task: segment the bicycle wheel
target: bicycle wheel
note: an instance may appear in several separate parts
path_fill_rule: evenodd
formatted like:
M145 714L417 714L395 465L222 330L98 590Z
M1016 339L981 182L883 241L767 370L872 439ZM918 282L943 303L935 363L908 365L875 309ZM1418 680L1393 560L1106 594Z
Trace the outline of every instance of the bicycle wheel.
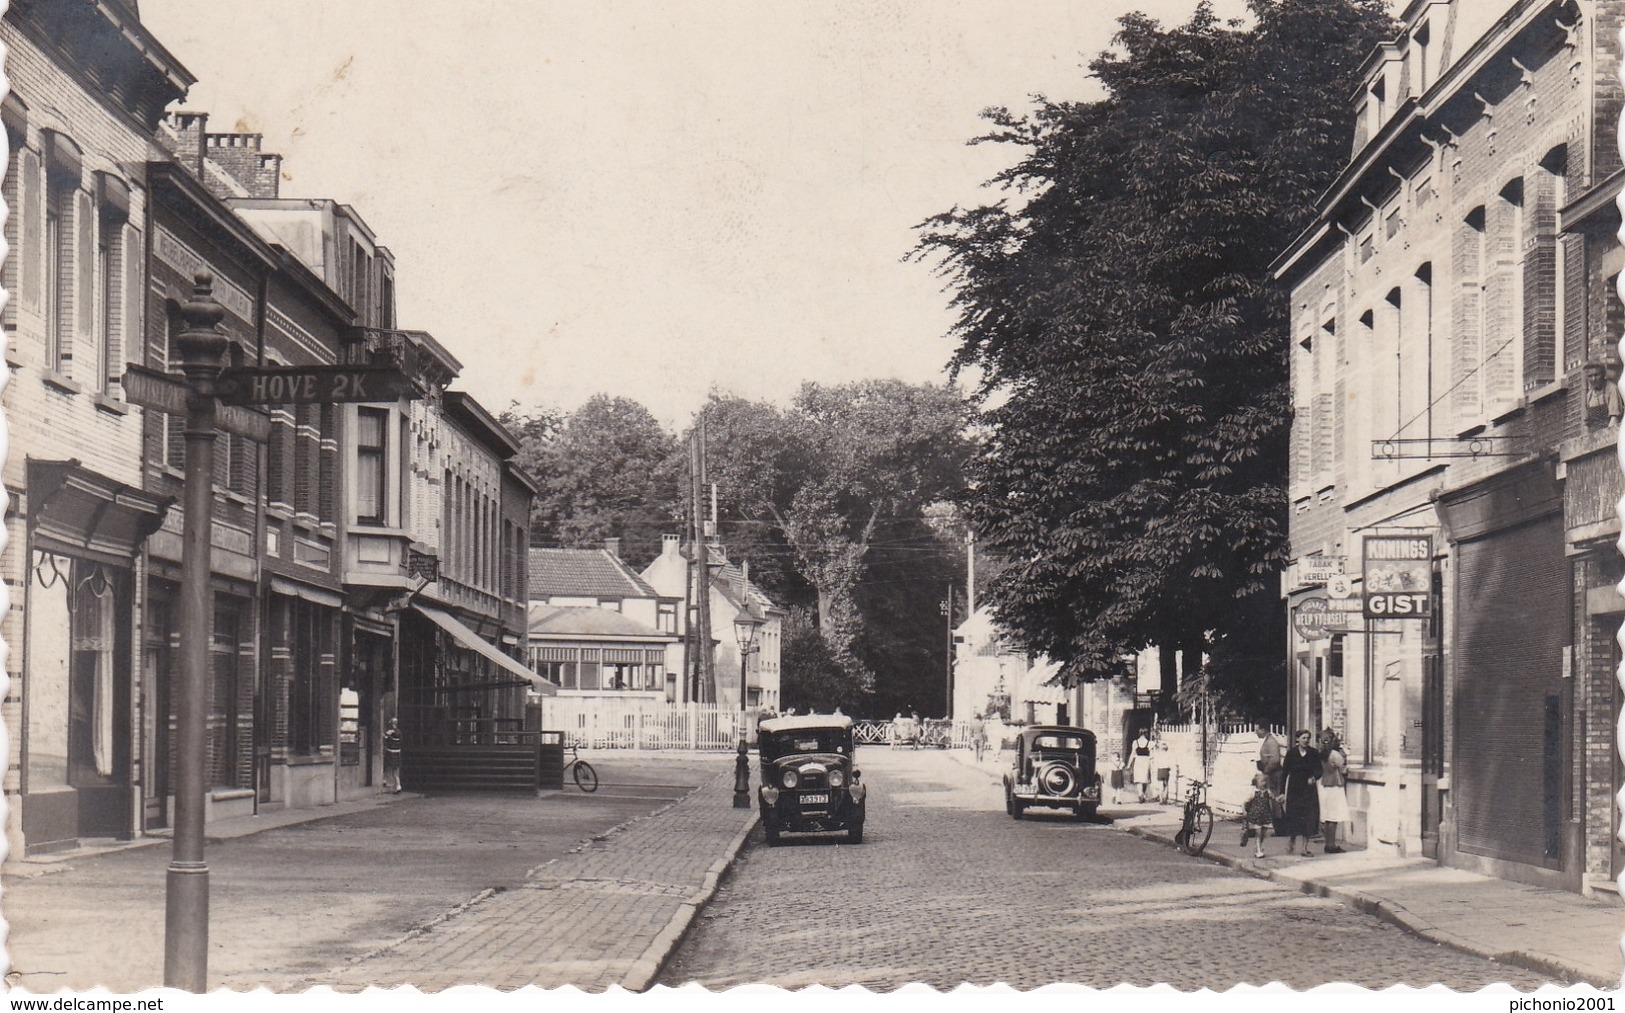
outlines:
M1214 821L1211 809L1205 804L1198 804L1190 813L1184 835L1183 847L1188 854L1195 856L1202 854L1212 835Z
M596 791L598 786L598 778L593 767L586 760L577 760L573 765L573 778L577 786L584 792L590 793Z

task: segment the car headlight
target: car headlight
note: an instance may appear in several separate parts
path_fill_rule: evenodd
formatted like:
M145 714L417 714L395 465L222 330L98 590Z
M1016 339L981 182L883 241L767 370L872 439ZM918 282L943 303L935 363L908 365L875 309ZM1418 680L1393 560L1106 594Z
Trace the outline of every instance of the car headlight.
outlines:
M793 789L797 787L800 779L798 772L792 769L788 769L783 772L781 782L784 788L789 789Z
M844 787L846 780L844 772L837 768L831 769L828 773L828 783L830 787L838 789Z
M761 796L764 803L770 806L776 805L779 798L779 790L771 785L761 787Z

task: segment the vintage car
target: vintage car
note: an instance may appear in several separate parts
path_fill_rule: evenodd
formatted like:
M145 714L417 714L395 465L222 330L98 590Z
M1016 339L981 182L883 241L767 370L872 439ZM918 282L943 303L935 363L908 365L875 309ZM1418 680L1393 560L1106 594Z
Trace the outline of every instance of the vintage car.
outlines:
M866 791L854 762L853 721L846 716L813 714L773 718L760 722L758 740L761 782L758 794L763 828L768 845L777 845L783 832L845 832L848 843L863 842Z
M1101 784L1096 769L1096 740L1093 732L1077 727L1044 725L1024 728L1017 741L1013 766L1003 777L1007 813L1019 820L1028 806L1068 808L1081 818L1094 817L1101 799Z

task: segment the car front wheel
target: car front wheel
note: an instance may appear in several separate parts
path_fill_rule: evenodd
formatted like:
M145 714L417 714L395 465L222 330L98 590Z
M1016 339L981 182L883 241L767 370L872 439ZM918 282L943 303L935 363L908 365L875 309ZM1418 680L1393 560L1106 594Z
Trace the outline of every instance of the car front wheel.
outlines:
M864 827L862 823L857 823L850 826L847 830L846 838L848 844L856 845L863 843Z
M772 823L764 821L763 825L764 835L767 843L770 847L774 847L778 845L780 841L780 833L778 827Z

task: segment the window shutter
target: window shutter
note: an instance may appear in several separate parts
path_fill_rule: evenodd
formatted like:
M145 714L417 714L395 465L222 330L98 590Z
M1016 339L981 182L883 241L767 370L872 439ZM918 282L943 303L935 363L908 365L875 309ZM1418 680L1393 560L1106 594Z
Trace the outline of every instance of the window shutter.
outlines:
M43 219L41 177L41 164L37 153L25 149L21 154L21 165L19 202L23 213L23 251L19 262L22 269L21 286L24 303L32 310L38 313L41 296L42 239Z

